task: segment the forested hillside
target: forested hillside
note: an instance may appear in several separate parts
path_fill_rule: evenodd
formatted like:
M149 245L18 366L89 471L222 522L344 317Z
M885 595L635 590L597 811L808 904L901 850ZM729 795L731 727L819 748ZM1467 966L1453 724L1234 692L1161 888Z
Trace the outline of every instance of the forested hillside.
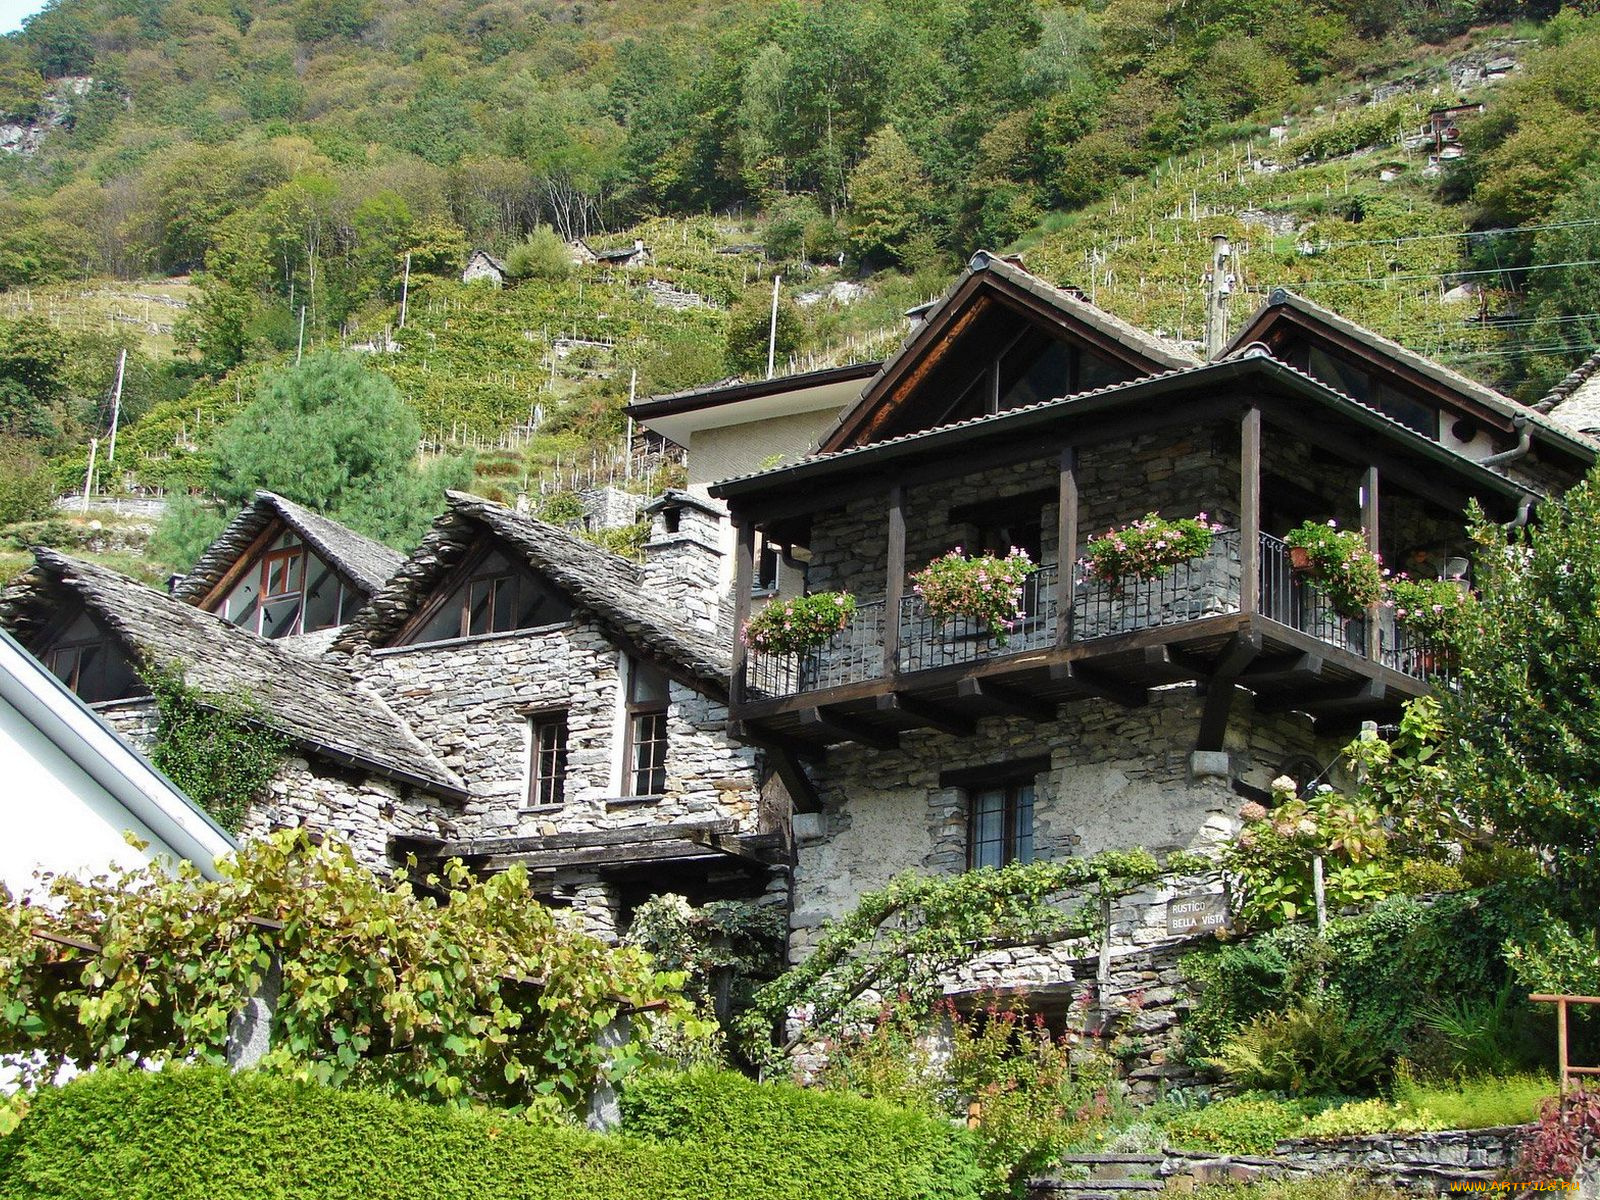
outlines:
M1514 0L1190 0L1186 1L878 0L721 4L676 0L455 0L57 0L0 49L0 520L38 515L41 495L82 485L90 437L105 435L118 351L128 350L118 460L97 484L209 489L211 437L253 395L261 373L309 348L356 347L398 387L434 453L505 442L515 460L494 468L520 487L618 442L623 398L761 370L772 275L784 275L780 364L869 358L898 336L902 309L937 292L974 247L1022 246L1034 271L1081 287L1109 309L1178 337L1198 337L1201 279L1213 232L1236 243L1236 321L1280 283L1526 396L1536 395L1600 339L1600 18ZM646 243L649 266L573 265L565 244L582 236L595 248ZM457 279L472 248L505 258L504 291ZM1421 137L1430 108L1485 105L1461 118L1459 143Z

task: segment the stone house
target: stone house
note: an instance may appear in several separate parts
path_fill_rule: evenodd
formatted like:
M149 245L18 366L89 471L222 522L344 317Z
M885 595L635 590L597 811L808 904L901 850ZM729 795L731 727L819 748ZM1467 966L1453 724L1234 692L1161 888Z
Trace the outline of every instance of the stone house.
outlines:
M97 565L39 547L34 565L0 595L0 623L130 745L148 753L157 738L158 712L147 681L151 671L172 671L203 693L250 700L263 724L285 736L290 746L263 800L248 811L241 834L246 837L289 825L342 835L368 867L387 870L389 840L398 834L432 837L452 828L454 815L469 797L462 780L423 744L380 697L365 689L342 663L313 659Z
M1263 797L1273 777L1318 778L1362 721L1393 721L1405 699L1425 693L1449 664L1377 606L1352 620L1337 613L1293 571L1283 536L1304 520L1333 520L1364 535L1386 561L1430 571L1467 554L1462 516L1470 499L1499 521L1526 521L1532 502L1581 478L1600 446L1530 409L1288 293L1275 293L1215 362L1205 363L994 256L982 254L799 460L711 485L735 528L735 629L748 617L760 540L804 556L808 591L847 589L859 604L847 629L806 654L760 654L732 639L731 728L746 743L792 754L815 783L815 805L797 791L791 957L803 957L822 923L905 869L937 873L1117 848L1212 851L1236 833L1240 797ZM1026 988L1041 1007L1064 1006L1098 975L1102 997L1139 992L1145 1030L1169 1027L1173 957L1183 940L1167 933L1169 889L1133 897L1112 914L1104 961L1071 944L999 952L979 961L948 986ZM956 546L973 550L1027 549L1039 567L1024 586L1023 617L1005 645L969 622L936 620L909 586L908 576ZM1207 553L1156 579L1112 587L1093 580L1079 561L1088 540L1154 511L1172 519L1203 514L1223 527ZM1220 890L1217 878L1179 881L1185 890Z
M403 554L272 492L258 491L253 501L239 512L186 575L176 578L171 589L173 596L298 652L318 654L331 642L334 631L352 619L404 560Z
M660 536L647 545L645 563L634 563L503 505L462 493L450 493L447 511L358 619L343 630L332 648L461 777L468 796L447 834L418 836L400 829L392 852L434 860L455 855L486 871L521 862L553 902L577 909L595 932L618 933L639 900L666 890L696 900L785 895L789 802L781 782L767 778L766 756L727 737L725 628L702 583L715 575L718 550L696 534L696 504L668 496L655 507ZM683 509L671 527L663 514Z
M503 286L506 275L505 263L481 249L475 249L470 255L461 275L462 282L469 283L479 280L487 280L494 288Z

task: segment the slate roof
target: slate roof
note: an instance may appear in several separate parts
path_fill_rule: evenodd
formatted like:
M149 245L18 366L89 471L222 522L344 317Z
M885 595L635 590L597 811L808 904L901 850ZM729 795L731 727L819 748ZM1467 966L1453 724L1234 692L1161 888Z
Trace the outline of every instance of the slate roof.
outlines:
M920 443L962 442L970 434L1009 425L1030 426L1054 411L1067 414L1106 402L1120 402L1127 397L1142 398L1143 394L1164 391L1191 381L1197 387L1256 371L1275 372L1303 390L1310 388L1323 397L1358 411L1369 424L1388 430L1439 460L1491 479L1498 474L1458 452L1429 439L1375 407L1343 393L1322 380L1271 355L1264 346L1252 345L1220 361L1180 368L1071 395L1046 400L835 451L817 453L790 464L719 481L709 489L715 498L757 490L751 486L761 481L797 488L808 486L807 478L849 459L869 460Z
M722 693L731 667L728 652L713 636L689 626L647 594L640 565L580 539L553 525L525 516L504 505L464 492L447 491L448 509L436 521L416 551L333 644L336 651L351 651L363 643L381 647L394 637L431 594L438 582L460 563L485 530L522 556L529 567L564 591L575 604L623 639Z
M174 587L173 596L190 603L198 603L213 589L270 524L279 517L292 528L331 566L368 598L382 586L406 558L403 554L360 534L335 521L269 491L258 491L253 501L239 512L201 557L196 566Z
M1537 411L1548 414L1551 419L1573 430L1587 434L1600 433L1600 351L1596 351L1563 379L1534 406Z
M467 265L469 269L474 260L481 258L487 262L491 267L501 274L505 273L505 263L485 250L476 249L468 256Z
M248 693L261 708L261 720L309 752L455 798L467 796L464 783L443 765L378 697L362 689L350 673L336 664L308 659L108 569L44 548L37 548L35 565L0 595L0 621L26 638L47 626L71 600L76 599L138 659L180 669L189 685L215 693Z
M1411 369L1467 396L1491 410L1513 419L1521 418L1560 441L1580 444L1583 454L1592 455L1599 448L1594 440L1579 433L1569 426L1552 420L1539 408L1527 406L1489 386L1406 347L1287 289L1277 288L1224 349L1223 358L1237 353L1254 339L1256 326L1274 308L1293 309L1403 364Z

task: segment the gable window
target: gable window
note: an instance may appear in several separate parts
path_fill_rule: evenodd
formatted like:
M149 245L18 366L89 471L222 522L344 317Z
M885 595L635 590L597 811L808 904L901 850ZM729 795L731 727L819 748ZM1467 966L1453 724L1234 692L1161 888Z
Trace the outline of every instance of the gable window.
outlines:
M630 658L628 662L628 686L626 706L625 783L626 793L635 796L659 795L665 792L668 731L669 686L666 676L648 663Z
M969 869L1004 866L1013 863L1028 863L1034 861L1034 812L1037 775L1048 768L1048 759L1036 758L943 773L940 786L960 788L965 794L968 823L967 856Z
M417 644L506 632L559 623L571 617L571 606L561 594L502 550L495 549L469 557L466 566L447 582L399 637L400 644Z
M86 703L96 703L123 698L133 691L136 679L125 657L85 612L80 612L39 656L45 667Z
M563 712L538 714L530 718L530 754L527 802L529 806L551 806L563 803L567 761L567 740L568 736L567 713Z
M335 627L351 617L359 599L318 556L310 552L293 531L285 531L274 539L266 551L245 570L227 594L218 612L233 624L271 639Z

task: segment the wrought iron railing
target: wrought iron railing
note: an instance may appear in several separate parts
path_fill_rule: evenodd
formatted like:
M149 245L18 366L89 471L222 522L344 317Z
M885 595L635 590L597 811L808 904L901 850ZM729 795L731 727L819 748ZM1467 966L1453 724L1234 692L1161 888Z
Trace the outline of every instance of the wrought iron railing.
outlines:
M933 616L919 596L904 596L901 603L900 647L896 665L902 673L967 663L1054 644L1055 636L1057 566L1047 563L1025 578L1020 607L1023 614L1004 635L1004 642L980 622L964 618L950 620Z
M1112 583L1088 578L1082 564L1074 564L1073 600L1065 614L1057 613L1057 564L1046 564L1030 575L1024 585L1023 615L1002 641L972 620L934 618L919 596L905 595L900 602L896 672L904 674L980 661L1055 645L1059 618L1068 622L1063 641L1075 643L1240 612L1242 563L1238 530L1217 533L1207 554L1180 564L1154 579ZM879 679L885 675L885 600L860 602L848 627L822 645L802 654L775 655L751 651L746 661L746 696L773 698ZM1342 616L1305 576L1292 570L1288 546L1279 538L1260 534L1259 613L1328 644L1364 657L1367 650L1367 618ZM1451 667L1443 650L1384 618L1379 630L1379 662L1417 679L1448 679Z

